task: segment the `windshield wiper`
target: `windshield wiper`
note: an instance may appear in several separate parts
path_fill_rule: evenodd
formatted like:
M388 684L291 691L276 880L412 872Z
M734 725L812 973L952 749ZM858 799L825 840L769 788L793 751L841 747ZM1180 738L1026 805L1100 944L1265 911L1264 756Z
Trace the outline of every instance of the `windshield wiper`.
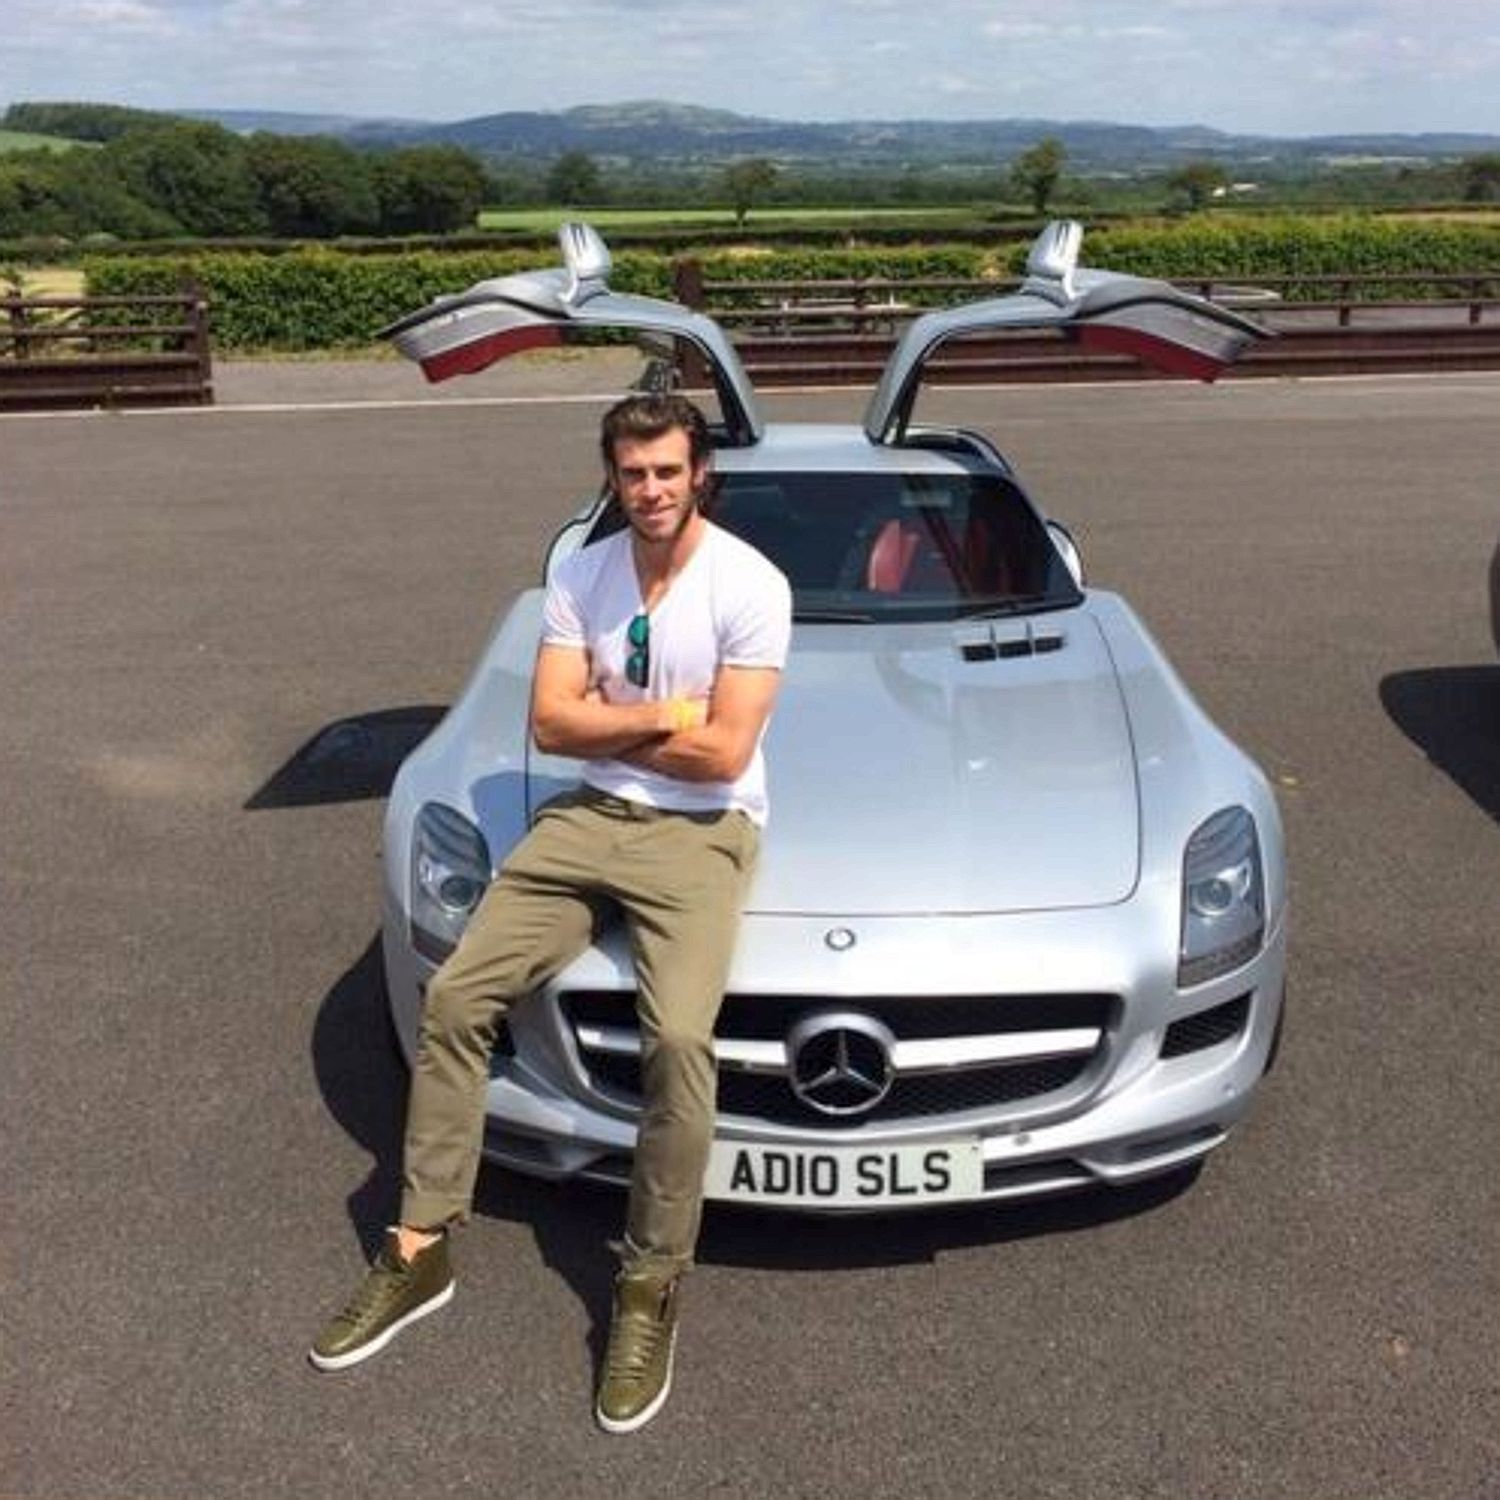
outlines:
M963 612L959 617L964 620L978 620L1010 616L1027 612L1043 606L1064 607L1079 601L1047 593L1037 593L1017 596L975 610Z
M869 613L846 609L818 608L796 608L793 613L793 622L846 623L871 623L874 617Z

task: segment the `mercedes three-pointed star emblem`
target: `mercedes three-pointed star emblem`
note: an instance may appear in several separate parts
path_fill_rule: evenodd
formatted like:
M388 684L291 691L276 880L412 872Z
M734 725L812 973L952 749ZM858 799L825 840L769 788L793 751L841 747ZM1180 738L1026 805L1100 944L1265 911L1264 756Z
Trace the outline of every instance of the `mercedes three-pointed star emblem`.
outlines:
M805 1017L796 1023L787 1036L791 1088L796 1096L811 1109L829 1116L852 1116L870 1111L886 1097L894 1080L893 1054L896 1038L880 1020L867 1014L851 1011L821 1011Z

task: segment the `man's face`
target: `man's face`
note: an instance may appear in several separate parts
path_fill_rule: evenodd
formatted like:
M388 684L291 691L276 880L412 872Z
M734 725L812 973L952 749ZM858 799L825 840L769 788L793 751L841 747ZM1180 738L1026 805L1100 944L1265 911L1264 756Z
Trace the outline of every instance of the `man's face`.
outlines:
M707 479L707 464L692 465L689 435L680 428L674 428L651 440L620 439L615 442L612 470L613 484L628 522L639 539L649 543L670 543L680 535L695 513L698 494Z

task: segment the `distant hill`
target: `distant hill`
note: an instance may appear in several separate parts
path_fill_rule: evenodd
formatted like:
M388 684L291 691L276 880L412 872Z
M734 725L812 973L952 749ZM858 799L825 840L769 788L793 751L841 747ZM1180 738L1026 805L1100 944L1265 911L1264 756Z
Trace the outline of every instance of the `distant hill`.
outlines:
M1152 127L1107 122L1024 119L954 121L908 120L812 123L772 119L659 101L585 106L556 112L512 111L445 123L245 111L184 111L238 130L263 129L288 134L328 134L368 145L458 144L490 159L551 157L576 149L602 159L669 165L713 164L738 156L766 156L786 164L867 167L995 165L1007 161L1049 134L1063 141L1073 171L1105 172L1168 168L1208 156L1228 166L1291 165L1341 159L1437 160L1500 150L1500 135L1437 133L1286 137L1235 134L1200 125Z
M1334 162L1384 161L1420 164L1500 151L1500 135L1436 133L1285 137L1234 134L1198 124L1152 127L1091 120L1008 119L953 121L921 120L810 122L774 119L661 101L641 101L611 105L586 105L555 112L513 111L447 122L278 111L194 109L173 112L182 117L216 122L239 133L263 131L292 136L323 135L370 147L452 143L496 163L553 158L577 150L604 162L676 169L714 167L734 158L765 156L784 166L852 171L996 169L1048 136L1062 140L1071 172L1097 175L1171 169L1190 160L1211 158L1236 174L1261 176ZM32 103L13 106L5 123L23 131L102 139L154 117L153 113L111 106ZM66 128L74 116L87 116L89 128Z
M261 110L216 110L186 109L172 112L180 117L217 123L237 133L265 132L290 136L321 135L343 137L365 130L400 132L407 129L425 130L432 127L426 122L397 119L376 119L340 114L315 114Z

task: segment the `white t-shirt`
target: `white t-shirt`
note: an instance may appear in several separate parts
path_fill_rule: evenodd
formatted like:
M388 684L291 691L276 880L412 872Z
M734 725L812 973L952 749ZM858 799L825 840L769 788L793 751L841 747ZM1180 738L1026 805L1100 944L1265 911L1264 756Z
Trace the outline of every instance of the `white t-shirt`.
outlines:
M585 648L590 664L590 684L612 703L707 697L720 666L782 669L789 648L792 596L785 576L757 550L710 522L696 550L649 615L649 676L644 689L627 681L626 662L634 650L627 639L630 623L643 609L628 527L562 560L546 593L542 638L547 644ZM768 812L763 755L759 742L744 773L734 782L688 782L612 759L586 761L583 780L599 790L657 807L688 811L740 809L763 826Z

